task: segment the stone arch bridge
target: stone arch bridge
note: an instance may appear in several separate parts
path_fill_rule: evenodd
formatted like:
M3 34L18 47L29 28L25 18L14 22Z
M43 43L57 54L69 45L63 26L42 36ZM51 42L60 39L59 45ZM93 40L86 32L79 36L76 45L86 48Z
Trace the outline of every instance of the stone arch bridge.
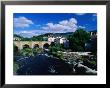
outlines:
M23 49L24 44L25 45L27 45L31 48L34 48L35 45L38 45L38 47L43 48L43 47L45 44L49 44L50 46L51 43L47 41L14 41L14 45L18 47L18 49Z

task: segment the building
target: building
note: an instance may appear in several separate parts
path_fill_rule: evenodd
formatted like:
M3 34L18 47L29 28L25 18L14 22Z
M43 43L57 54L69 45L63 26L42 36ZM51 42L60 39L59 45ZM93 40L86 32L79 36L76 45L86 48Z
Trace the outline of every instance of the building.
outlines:
M48 37L48 42L51 42L49 43L54 42L55 38L53 37Z
M64 44L62 43L66 42L66 39L62 37L61 39L60 37L60 44Z
M53 42L57 44L63 44L64 48L68 48L69 46L69 40L68 40L64 37L60 36L56 36L56 37L49 36L48 38L48 42L52 43Z

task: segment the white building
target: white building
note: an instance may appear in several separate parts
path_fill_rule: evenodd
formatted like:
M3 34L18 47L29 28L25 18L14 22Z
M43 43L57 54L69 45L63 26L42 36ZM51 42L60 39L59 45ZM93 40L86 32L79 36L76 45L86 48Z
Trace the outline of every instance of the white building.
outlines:
M64 37L59 36L55 37L50 37L52 36L48 37L48 42L51 42L49 43L53 42L63 44L66 46L64 47L68 47L69 41Z
M48 40L48 42L51 42L49 43L54 42L55 38L53 37L49 37Z
M62 43L66 42L66 39L64 38L60 38L60 44L64 44Z

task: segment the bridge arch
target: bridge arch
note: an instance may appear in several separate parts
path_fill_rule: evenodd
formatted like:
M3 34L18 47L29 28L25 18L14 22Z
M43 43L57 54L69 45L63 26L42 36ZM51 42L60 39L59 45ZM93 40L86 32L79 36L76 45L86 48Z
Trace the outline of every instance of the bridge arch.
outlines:
M14 41L14 45L16 45L17 46L19 50L23 49L23 47L35 48L33 47L45 48L43 47L47 45L48 48L48 43L50 46L50 42L46 41ZM23 46L26 45L28 46Z
M39 48L39 44L34 44L33 48Z
M23 49L28 48L29 48L31 47L27 44L22 45L23 47Z
M43 46L43 48L48 49L50 45L47 43L46 42Z
M14 45L14 52L18 52L19 49L18 46Z

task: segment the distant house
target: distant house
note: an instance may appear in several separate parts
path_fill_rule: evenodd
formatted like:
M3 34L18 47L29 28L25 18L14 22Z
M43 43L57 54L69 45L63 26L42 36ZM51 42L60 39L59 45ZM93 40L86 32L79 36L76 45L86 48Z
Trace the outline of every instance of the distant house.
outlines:
M60 44L64 44L62 43L66 42L66 39L62 37L61 39L60 37Z
M66 48L70 47L69 46L69 39L68 41L65 37L57 35L58 36L54 35L56 36L52 35L49 35L48 38L48 42L52 43L53 42L57 44L61 44Z
M55 38L54 43L55 43L59 44L60 42L60 38Z
M93 30L95 31L91 31L89 32L91 36L91 38L94 37L92 38L97 37L97 30Z
M53 37L48 37L48 42L51 42L49 43L54 42L55 38Z

